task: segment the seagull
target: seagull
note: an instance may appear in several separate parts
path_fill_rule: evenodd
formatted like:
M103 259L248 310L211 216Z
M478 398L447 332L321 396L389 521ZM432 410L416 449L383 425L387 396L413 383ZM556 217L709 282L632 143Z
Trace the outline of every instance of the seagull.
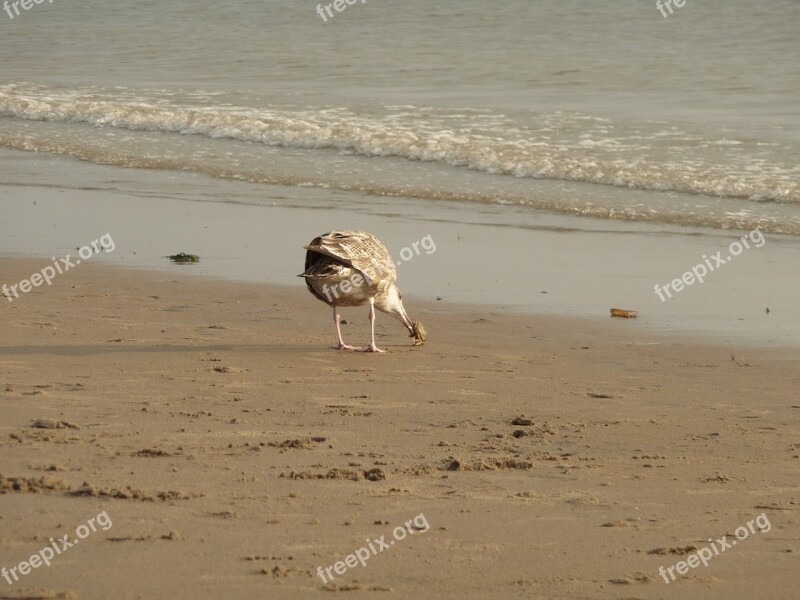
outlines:
M375 308L401 321L414 339L414 345L423 345L427 333L419 322L412 322L403 305L402 295L396 285L396 267L388 250L376 237L367 232L343 230L329 232L313 239L306 248L305 271L298 277L303 277L309 290L315 297L333 308L333 315L337 330L338 344L332 348L339 350L353 350L369 352L386 352L377 347L375 340ZM369 318L371 325L371 342L366 349L345 344L341 334L339 307L362 306L366 304L370 306Z

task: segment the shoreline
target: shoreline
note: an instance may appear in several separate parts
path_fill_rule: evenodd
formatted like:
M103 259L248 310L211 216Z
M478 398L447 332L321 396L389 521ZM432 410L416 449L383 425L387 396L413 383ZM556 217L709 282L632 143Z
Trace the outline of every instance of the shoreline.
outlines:
M192 274L295 286L295 275L302 270L302 247L316 235L335 228L373 231L395 255L429 235L435 243L436 252L416 254L398 270L398 285L405 295L424 300L499 307L514 313L607 318L611 307L639 311L638 326L666 336L678 333L735 344L800 346L800 281L788 276L800 259L800 250L793 239L767 235L764 247L747 249L733 263L663 303L653 289L672 281L741 237L743 233L666 227L554 215L512 207L470 206L453 202L424 203L383 199L316 188L289 188L223 181L193 174L105 167L57 157L0 152L10 174L0 186L0 198L7 203L7 215L0 223L6 254L61 256L107 232L119 247L100 261L170 272L179 267ZM164 256L182 251L201 255L201 263L184 267L169 266Z

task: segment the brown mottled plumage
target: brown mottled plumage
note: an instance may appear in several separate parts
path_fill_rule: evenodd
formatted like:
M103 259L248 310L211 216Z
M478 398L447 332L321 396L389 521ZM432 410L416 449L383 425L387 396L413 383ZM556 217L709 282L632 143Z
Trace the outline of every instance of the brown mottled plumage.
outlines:
M342 340L338 307L370 304L370 319L372 327L372 341L366 351L380 352L375 343L374 334L375 308L400 320L415 339L415 345L422 345L426 335L423 327L409 318L403 306L402 295L396 286L396 273L395 264L385 246L370 233L356 231L333 231L316 238L306 247L305 272L298 276L305 278L308 289L317 298L333 308L339 342L336 349L358 349L347 345Z

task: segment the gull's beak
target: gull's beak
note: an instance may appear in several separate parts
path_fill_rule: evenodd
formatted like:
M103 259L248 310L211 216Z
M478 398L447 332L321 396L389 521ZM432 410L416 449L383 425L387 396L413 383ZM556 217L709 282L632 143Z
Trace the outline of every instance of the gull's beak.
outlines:
M409 332L413 334L413 324L404 307L401 301L400 306L400 313L403 323L409 331Z

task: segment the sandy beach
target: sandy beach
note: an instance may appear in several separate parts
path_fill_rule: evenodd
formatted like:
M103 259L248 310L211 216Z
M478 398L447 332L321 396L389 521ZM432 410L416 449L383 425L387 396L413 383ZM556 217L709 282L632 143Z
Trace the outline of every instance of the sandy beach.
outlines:
M661 340L632 326L634 321L521 316L475 307L408 301L409 313L424 322L431 336L425 347L412 347L398 323L378 320L379 341L390 354L336 353L329 310L302 289L215 280L86 264L63 275L49 288L38 288L0 309L2 392L0 514L2 567L15 566L65 534L75 541L77 528L104 511L113 525L98 530L10 586L0 580L1 598L306 598L341 593L348 597L507 598L709 598L796 597L800 496L798 492L798 351ZM761 525L732 547L667 584L659 573L725 535L730 540L761 514ZM397 542L324 583L318 573L381 537ZM41 259L2 259L4 280L20 281L45 265ZM347 341L366 342L369 330L365 310L345 310ZM410 522L413 532L397 540L394 533Z

